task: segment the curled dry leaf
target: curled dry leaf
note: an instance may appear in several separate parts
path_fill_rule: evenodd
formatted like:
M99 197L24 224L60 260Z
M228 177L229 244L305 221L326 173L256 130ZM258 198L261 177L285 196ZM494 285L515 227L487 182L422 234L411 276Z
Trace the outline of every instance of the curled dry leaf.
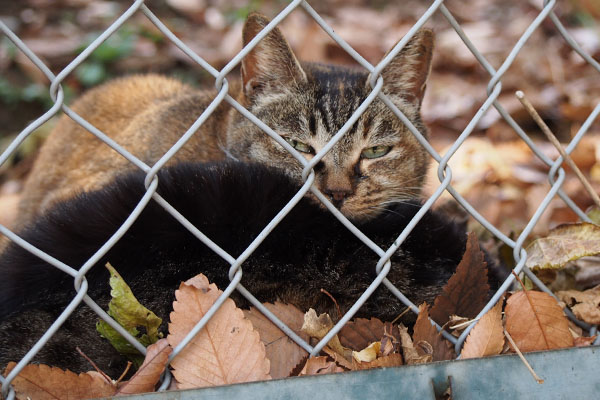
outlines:
M534 291L521 291L509 296L505 310L505 323L506 329L522 352L561 348L574 346L573 338L569 330L568 320L554 298L547 293Z
M390 323L385 323L383 336L381 340L381 352L382 356L386 356L391 354L400 352L400 338L398 326Z
M353 358L353 370L360 370L376 368L385 367L394 367L403 365L403 359L401 354L397 353L393 353L386 356L380 357L376 359L371 362L359 362Z
M320 356L314 357L308 359L304 367L298 376L307 375L317 375L333 373L344 372L344 370L340 367L333 361L329 361L326 356Z
M329 315L326 312L317 316L316 311L311 308L304 316L304 322L302 326L302 331L306 333L310 336L320 340L332 329L334 325ZM337 335L336 335L329 341L328 346L335 351L349 360L351 357L351 350L342 346Z
M159 380L161 375L165 369L169 356L172 352L172 349L169 345L167 339L161 339L148 347L145 359L141 366L129 381L125 382L118 390L117 395L137 394L154 391L155 386Z
M400 324L399 329L400 333L400 337L402 348L402 353L406 364L419 364L433 361L432 360L432 354L420 354L415 347L406 327Z
M468 335L461 353L463 359L480 357L501 354L504 344L504 337L502 319L502 312L503 298L501 298L495 306L482 316L482 317Z
M381 346L381 342L374 342L359 352L353 351L352 352L353 361L354 360L360 363L363 362L370 362L375 360L378 356L380 352Z
M534 269L561 268L570 261L573 261L585 256L590 256L600 254L600 226L590 223L583 222L581 223L567 224L561 225L551 230L547 237L535 240L527 249L528 256L526 264L529 268Z
M435 298L434 304L430 311L431 318L440 325L445 325L451 315L459 315L470 318L475 317L487 302L489 289L487 274L487 264L484 260L483 252L480 249L476 235L473 232L469 233L465 252L455 272L444 287L442 293Z
M587 337L580 337L574 338L574 346L577 347L583 347L592 345L595 340L596 340L597 336L596 334L595 336Z
M349 322L339 331L339 339L343 346L357 351L365 348L371 343L381 340L384 334L384 323L380 320L376 318L367 319L363 318L358 318Z
M86 373L76 374L70 371L44 365L27 365L12 382L13 387L16 393L18 399L34 399L39 400L54 399L81 399L103 397L109 397L115 394L116 390L116 386L111 382L107 382L105 378L95 371ZM12 362L7 365L4 376L8 375L17 364Z
M423 341L431 345L432 349L431 355L432 357L432 361L442 361L456 358L453 346L440 334L435 326L431 324L428 311L428 305L424 302L419 308L419 314L414 327L413 340L418 343Z
M261 340L265 346L267 358L270 360L270 368L269 375L274 379L282 378L290 376L295 366L309 354L291 339L258 310L252 306L251 310L244 310L245 317L250 320L255 330L259 333ZM309 336L301 331L304 315L299 309L292 305L276 302L275 304L265 303L264 306L274 314L304 340L308 342Z
M600 285L593 288L583 291L570 290L557 292L556 294L559 299L569 306L577 318L591 324L600 324Z
M269 361L266 357L264 347L257 332L253 330L252 324L245 318L243 312L228 298L205 326L171 363L173 374L178 383L178 389L202 387L269 379ZM201 274L181 284L175 294L176 300L173 305L174 310L170 315L169 334L167 339L174 349L210 308L222 293L214 284L210 284L205 276Z

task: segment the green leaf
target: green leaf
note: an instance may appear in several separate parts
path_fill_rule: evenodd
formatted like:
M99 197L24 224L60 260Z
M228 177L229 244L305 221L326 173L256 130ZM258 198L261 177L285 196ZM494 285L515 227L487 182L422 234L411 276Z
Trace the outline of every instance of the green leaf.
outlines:
M157 316L138 302L129 287L115 269L108 262L106 266L110 273L111 299L109 306L108 314L113 318L143 345L146 347L155 342L163 335L157 331L163 320ZM138 366L143 362L143 358L138 351L117 332L104 321L100 320L96 325L97 331L113 345L118 352L127 356Z
M550 231L547 237L538 239L531 243L527 249L528 257L526 264L530 269L559 269L564 267L568 262L576 260L582 257L600 254L600 226L585 222L583 223L567 224L561 225Z

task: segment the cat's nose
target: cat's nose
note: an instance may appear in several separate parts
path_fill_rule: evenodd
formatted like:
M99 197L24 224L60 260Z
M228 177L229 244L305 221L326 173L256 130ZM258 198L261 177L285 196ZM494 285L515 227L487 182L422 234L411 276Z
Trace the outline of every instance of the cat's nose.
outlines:
M336 207L339 207L343 202L352 192L351 190L329 190L325 189L324 193L329 196Z

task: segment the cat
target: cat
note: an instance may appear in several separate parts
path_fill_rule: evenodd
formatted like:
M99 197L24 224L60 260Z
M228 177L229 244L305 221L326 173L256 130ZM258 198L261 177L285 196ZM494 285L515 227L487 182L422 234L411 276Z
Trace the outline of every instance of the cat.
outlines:
M333 301L319 290L324 289L334 297L344 314L377 276L375 270L379 257L326 210L304 196L242 266L242 284L261 302L281 301L296 305L302 312L314 307L319 312L328 312L335 319L338 315ZM160 171L158 193L207 236L234 257L238 257L287 202L297 193L299 185L279 170L259 164L222 162L218 163L180 163ZM139 301L162 318L165 331L175 291L181 282L202 272L223 291L228 284L229 264L198 240L152 199L133 225L117 243L86 275L89 286L88 294L105 310L109 299L108 274L104 264L109 261L124 278ZM25 240L75 269L80 268L121 225L144 194L144 173L134 170L101 189L82 193L58 204L18 234ZM0 258L0 366L23 357L74 296L73 278L11 242ZM414 303L431 302L457 267L465 248L465 227L436 212L428 211L391 258L392 265L387 278ZM35 361L78 371L89 370L89 364L74 350L77 345L113 378L121 373L125 362L95 330L96 314L82 304L37 356ZM420 208L419 201L390 204L385 211L372 219L355 221L357 227L382 248L387 249ZM385 287L380 286L355 315L392 321L406 306ZM233 297L239 307L248 307L247 301L234 290Z
M229 90L239 103L268 125L308 160L324 147L371 91L366 70L298 61L279 29L275 28L241 61L241 83L232 83ZM317 188L348 218L371 218L391 203L418 197L430 156L393 112L377 98L346 134L315 167ZM118 78L91 90L73 104L73 110L148 165L153 165L188 129L216 96L216 90L198 90L171 78L151 74ZM121 172L138 168L65 115L58 123L44 145L24 186L15 226L20 229L55 204L82 192L101 188ZM300 182L302 165L283 147L226 103L222 102L204 124L170 161L169 165L185 161L215 161L230 158L261 163L281 169ZM421 132L427 134L420 115L420 108L431 64L434 32L421 28L382 72L383 90ZM243 31L243 44L247 44L270 22L265 16L254 13L248 16Z

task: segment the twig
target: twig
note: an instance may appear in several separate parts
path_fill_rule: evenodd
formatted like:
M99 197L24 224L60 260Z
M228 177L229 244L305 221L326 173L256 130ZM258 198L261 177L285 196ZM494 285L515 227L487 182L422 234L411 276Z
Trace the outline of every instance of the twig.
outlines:
M126 367L124 371L118 379L117 378L116 384L118 385L122 380L128 372L129 371L132 364L132 362L130 361L128 361Z
M550 142L556 147L563 159L575 173L582 183L587 192L589 193L596 206L600 208L600 198L584 175L563 148L552 132L537 112L529 100L527 99L522 91L517 91L516 96L537 124L547 137Z
M544 380L539 377L532 368L519 349L509 333L508 333L506 329L504 327L504 333L506 337L509 341L520 358L534 378L539 384L543 384Z
M480 318L475 318L477 319L473 319L462 322L452 326L449 326L450 329L455 330L466 327L467 326L476 321L479 321Z
M395 317L393 321L390 323L392 324L396 323L399 319L403 317L409 310L410 312L410 307L406 307L399 315Z
M338 314L338 318L341 318L342 316L341 310L335 298L326 290L322 288L321 287L320 291L328 296L332 300L336 307Z
M76 349L82 357L84 357L92 366L109 384L114 385L116 385L115 384L112 379L101 370L86 354L84 354L82 350L78 347L76 347Z

